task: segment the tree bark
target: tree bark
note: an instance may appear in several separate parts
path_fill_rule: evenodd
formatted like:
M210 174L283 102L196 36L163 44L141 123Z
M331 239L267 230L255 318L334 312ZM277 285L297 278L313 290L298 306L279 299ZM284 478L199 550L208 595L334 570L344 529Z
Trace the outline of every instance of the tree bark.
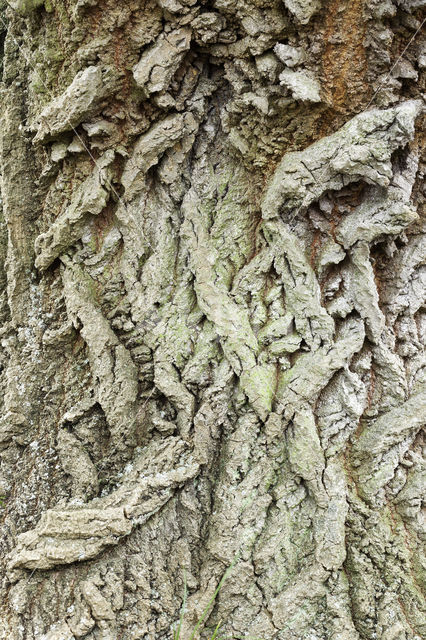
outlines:
M422 111L426 51L421 29L421 0L46 0L0 0L3 55L1 157L2 186L0 327L1 335L0 493L1 553L0 639L14 640L169 640L181 613L185 580L188 591L181 640L187 640L228 568L232 566L197 635L208 639L221 621L220 637L279 640L418 640L426 635L421 507L425 473L422 429L426 412L424 342L426 336Z

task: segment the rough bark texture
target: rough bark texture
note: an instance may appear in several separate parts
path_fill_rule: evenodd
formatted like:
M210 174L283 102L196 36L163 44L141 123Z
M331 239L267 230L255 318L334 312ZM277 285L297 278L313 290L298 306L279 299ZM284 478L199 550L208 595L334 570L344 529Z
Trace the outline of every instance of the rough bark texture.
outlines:
M424 365L426 279L422 181L422 74L426 56L420 28L422 0L13 0L1 2L3 61L1 148L3 212L1 227L1 343L0 492L2 496L0 630L1 640L166 640L179 616L186 573L189 592L183 640L198 619L227 567L238 557L200 634L203 639L221 619L223 636L287 640L418 640L425 636L421 504L425 476L421 429L426 413Z

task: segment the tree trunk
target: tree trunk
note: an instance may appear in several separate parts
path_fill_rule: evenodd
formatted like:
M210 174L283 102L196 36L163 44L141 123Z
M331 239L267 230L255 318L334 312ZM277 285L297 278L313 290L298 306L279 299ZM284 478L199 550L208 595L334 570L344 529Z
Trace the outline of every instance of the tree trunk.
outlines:
M181 614L186 582L188 594L180 638L186 640L207 608L195 638L209 638L220 621L220 637L273 640L419 640L426 632L422 579L422 428L426 412L423 347L426 335L422 173L421 74L426 58L421 29L423 0L13 0L0 0L3 53L2 113L1 340L0 494L2 577L0 603L0 638L11 640L169 640Z

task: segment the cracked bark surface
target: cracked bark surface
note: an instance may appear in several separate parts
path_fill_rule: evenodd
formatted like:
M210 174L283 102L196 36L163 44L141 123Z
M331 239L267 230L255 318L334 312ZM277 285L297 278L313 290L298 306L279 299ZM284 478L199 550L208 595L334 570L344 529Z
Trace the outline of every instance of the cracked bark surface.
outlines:
M423 0L215 0L209 3L191 0L0 0L2 83L0 266L0 487L1 553L0 638L6 640L166 640L179 617L186 573L189 595L182 634L186 640L228 566L239 556L199 634L204 639L221 620L223 637L274 640L419 640L426 635L424 589L424 426L426 415L425 364L424 105L422 97L426 51L421 29Z

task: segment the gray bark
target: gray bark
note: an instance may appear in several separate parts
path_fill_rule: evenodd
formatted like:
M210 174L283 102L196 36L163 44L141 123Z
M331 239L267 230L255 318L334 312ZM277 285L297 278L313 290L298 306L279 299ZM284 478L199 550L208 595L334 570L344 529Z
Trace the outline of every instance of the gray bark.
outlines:
M273 640L418 640L425 635L423 528L421 506L425 475L423 427L426 413L425 362L425 259L422 123L426 51L421 29L423 0L120 0L1 0L3 54L1 156L2 186L0 324L1 339L0 482L1 555L0 636L1 640L153 640L170 638L181 613L185 574L189 593L181 639L187 640L228 567L233 566L199 631L207 639L221 620L221 637Z

